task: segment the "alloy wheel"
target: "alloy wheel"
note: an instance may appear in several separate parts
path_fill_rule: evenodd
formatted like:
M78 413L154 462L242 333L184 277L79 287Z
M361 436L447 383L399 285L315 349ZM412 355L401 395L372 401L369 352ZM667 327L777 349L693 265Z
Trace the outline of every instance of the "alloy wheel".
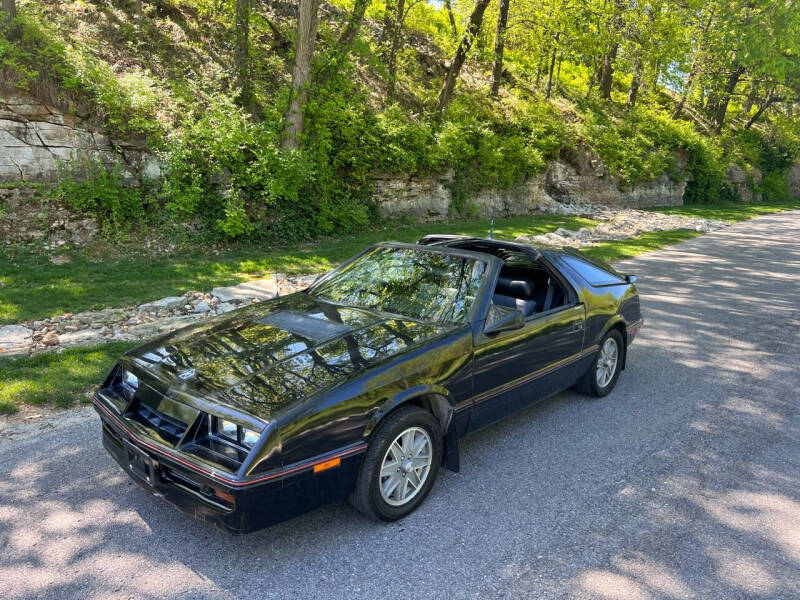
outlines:
M423 488L429 474L433 455L432 441L428 432L419 427L410 427L399 434L394 440L385 454L382 462L378 484L381 496L386 503L392 506L401 506L412 500L419 492Z
M619 355L617 342L614 338L610 337L603 343L597 362L596 371L596 380L599 387L604 388L609 385L616 371Z

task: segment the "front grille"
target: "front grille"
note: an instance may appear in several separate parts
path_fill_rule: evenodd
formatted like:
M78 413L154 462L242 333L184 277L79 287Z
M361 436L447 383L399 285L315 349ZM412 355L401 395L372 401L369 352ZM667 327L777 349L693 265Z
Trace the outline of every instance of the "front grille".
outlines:
M155 430L162 439L174 445L178 443L185 433L188 425L175 418L158 411L141 401L134 401L133 405L126 414L126 418L139 423L150 429Z
M186 443L182 446L182 450L219 465L231 472L236 472L247 457L247 452L229 443L221 441L213 436L205 435L194 440L190 443Z

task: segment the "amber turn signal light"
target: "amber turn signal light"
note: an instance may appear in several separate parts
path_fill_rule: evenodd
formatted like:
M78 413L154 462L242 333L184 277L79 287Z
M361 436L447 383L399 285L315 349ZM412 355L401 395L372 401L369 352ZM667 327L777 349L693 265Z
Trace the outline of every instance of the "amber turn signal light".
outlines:
M221 499L232 505L235 504L235 499L233 495L214 488L213 492L216 497Z
M330 460L314 465L313 470L315 474L320 472L331 468L338 467L341 463L341 458L336 458L331 460Z

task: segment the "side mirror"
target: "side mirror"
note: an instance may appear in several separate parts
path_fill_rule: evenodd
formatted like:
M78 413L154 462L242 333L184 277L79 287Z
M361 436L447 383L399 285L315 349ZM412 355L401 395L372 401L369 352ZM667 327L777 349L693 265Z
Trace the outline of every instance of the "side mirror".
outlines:
M627 282L632 284L636 282L637 280L638 279L636 275L631 274L627 274L626 273L625 278Z
M506 314L490 323L484 326L484 333L488 335L494 334L502 332L515 330L523 328L525 324L525 316L523 312L518 310L505 309L510 311Z

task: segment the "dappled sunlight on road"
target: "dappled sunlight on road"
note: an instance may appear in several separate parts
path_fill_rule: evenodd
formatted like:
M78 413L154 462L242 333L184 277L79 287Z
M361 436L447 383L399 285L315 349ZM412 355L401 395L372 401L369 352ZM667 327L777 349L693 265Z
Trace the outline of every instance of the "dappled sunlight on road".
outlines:
M776 551L781 552L787 560L795 561L800 567L800 502L781 494L773 494L755 493L742 490L727 493L724 497L712 500L698 498L697 503L719 522L730 527L762 538L773 545Z

